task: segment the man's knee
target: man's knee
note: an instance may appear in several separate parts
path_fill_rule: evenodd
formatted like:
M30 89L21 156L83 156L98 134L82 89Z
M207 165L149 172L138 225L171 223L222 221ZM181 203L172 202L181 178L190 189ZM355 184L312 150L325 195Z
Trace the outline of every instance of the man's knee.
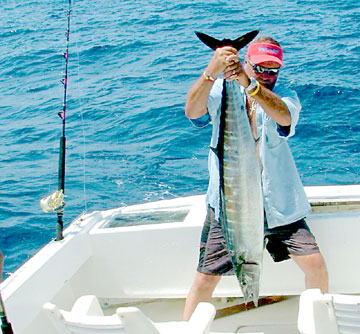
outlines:
M323 256L320 254L322 253L316 253L314 254L309 256L308 260L308 264L309 266L312 270L321 271L326 271L326 265Z
M195 287L200 290L208 290L215 289L216 285L217 285L221 278L221 276L219 275L213 275L205 274L197 271L194 283Z
M290 255L290 256L299 266L302 270L306 272L310 270L310 271L317 270L326 270L326 265L323 256L319 253L313 253L315 254L305 255Z
M327 275L327 269L326 264L323 257L322 257L321 253L317 253L316 255L315 253L311 263L312 271L312 272L316 272L319 275Z
M321 253L314 253L316 254L306 255L295 255L297 256L291 255L291 256L294 260L299 266L307 277L316 277L320 279L323 278L323 279L327 279L328 274L326 264L324 259Z

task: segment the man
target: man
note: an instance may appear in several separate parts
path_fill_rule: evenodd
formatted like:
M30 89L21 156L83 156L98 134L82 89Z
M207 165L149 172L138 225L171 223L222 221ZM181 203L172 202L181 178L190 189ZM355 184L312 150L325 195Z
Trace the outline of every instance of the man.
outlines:
M305 274L306 288L320 288L323 293L328 292L328 277L326 265L315 240L304 219L311 209L307 199L286 139L294 134L301 106L295 92L280 86L275 86L280 69L283 65L283 50L279 43L269 37L261 37L249 44L243 66L239 60L237 50L230 46L218 47L205 70L189 91L185 109L186 116L197 126L202 127L211 122L214 128L210 146L216 147L220 118L222 87L222 79L217 78L222 74L224 79L230 81L236 80L241 87L247 107L250 125L257 148L262 169L262 182L265 216L265 231L266 247L276 263L277 262L292 258ZM210 149L209 156L209 169L210 177L207 197L208 211L201 238L199 263L194 281L187 298L184 311L184 320L188 320L199 301L209 301L222 275L233 274L233 268L222 231L219 210L219 167L216 155Z

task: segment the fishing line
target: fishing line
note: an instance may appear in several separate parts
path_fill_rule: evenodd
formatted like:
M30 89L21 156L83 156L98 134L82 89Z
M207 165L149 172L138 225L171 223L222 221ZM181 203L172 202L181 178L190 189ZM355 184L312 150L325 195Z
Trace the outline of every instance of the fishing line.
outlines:
M81 123L83 138L83 183L84 203L84 207L86 213L87 211L87 200L86 181L86 137L84 124L83 111L81 102L81 98L80 101L80 106L81 114L80 112L81 118Z
M81 95L78 97L80 113L83 142L83 153L82 151L83 157L82 156L83 164L83 185L84 205L84 209L86 213L88 211L87 204L87 200L86 177L86 172L87 174L86 165L86 153L87 147L86 136L83 107L83 100L82 98L83 94L79 94ZM79 84L80 80L80 75L81 69L80 64L79 47L78 42L79 41L75 40L76 52L76 71L77 69L76 76L76 84ZM73 22L73 27L75 27L74 33L76 33L76 25L77 27L76 20L76 15L74 15ZM75 0L73 3L75 4Z

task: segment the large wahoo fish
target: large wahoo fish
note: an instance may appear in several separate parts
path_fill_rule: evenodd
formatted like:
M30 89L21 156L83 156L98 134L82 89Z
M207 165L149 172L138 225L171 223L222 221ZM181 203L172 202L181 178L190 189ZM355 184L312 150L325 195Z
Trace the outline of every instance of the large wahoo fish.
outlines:
M218 145L214 150L219 159L220 173L220 210L223 221L223 228L229 252L232 257L232 262L246 302L252 300L257 307L259 295L259 285L262 263L264 239L264 228L263 205L261 182L261 173L253 136L250 127L243 95L237 82L227 82L224 79ZM230 45L239 50L251 41L256 35L258 31L253 31L233 41L227 39L220 41L201 33L196 33L199 38L207 45L214 49L220 46Z

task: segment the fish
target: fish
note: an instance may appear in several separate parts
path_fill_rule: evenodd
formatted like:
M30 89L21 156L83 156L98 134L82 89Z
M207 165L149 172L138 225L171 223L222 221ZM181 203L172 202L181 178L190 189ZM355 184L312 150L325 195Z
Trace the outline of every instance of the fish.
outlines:
M246 304L251 301L258 307L263 254L264 248L264 218L263 199L261 183L261 169L256 151L255 143L250 126L243 94L238 83L234 81L229 82L224 79L223 86L218 146L213 149L219 159L220 195L220 212L223 231L229 253L232 259L233 266ZM253 31L234 40L226 39L220 41L204 34L196 35L208 46L215 50L218 46L229 45L238 49L249 43L256 35L258 31Z

